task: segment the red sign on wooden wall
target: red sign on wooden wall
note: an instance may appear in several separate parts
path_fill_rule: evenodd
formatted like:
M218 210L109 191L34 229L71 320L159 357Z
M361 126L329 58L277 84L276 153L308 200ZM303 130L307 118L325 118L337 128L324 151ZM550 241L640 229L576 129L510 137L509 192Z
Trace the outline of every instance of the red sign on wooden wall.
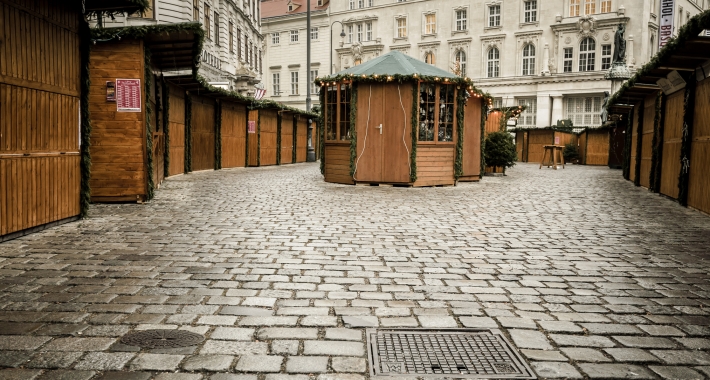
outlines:
M248 121L248 133L256 133L256 122L254 121Z
M140 79L116 79L116 94L117 112L141 112L141 96Z

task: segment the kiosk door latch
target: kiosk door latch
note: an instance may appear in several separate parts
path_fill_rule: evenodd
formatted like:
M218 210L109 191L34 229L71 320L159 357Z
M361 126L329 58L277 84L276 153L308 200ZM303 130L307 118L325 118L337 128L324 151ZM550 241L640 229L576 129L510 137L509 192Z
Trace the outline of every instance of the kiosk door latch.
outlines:
M384 125L380 124L377 126L375 127L378 128L380 133L381 134L382 134L382 130L383 126Z

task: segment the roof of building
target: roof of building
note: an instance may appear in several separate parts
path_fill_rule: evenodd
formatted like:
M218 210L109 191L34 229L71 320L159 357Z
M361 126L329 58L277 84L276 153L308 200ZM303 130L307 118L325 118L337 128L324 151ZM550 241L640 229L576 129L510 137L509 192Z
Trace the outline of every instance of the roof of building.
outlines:
M451 73L429 64L406 55L398 51L392 51L388 53L359 65L350 68L335 74L336 76L343 75L380 75L384 76L391 75L401 75L410 76L414 75L447 78L458 78L455 74Z
M263 0L261 3L261 17L266 18L283 16L306 13L307 11L306 0ZM311 0L311 11L319 11L327 9L329 5L329 0L324 0L324 4L321 6L317 6L319 0ZM295 6L294 10L289 12L289 4L291 3Z

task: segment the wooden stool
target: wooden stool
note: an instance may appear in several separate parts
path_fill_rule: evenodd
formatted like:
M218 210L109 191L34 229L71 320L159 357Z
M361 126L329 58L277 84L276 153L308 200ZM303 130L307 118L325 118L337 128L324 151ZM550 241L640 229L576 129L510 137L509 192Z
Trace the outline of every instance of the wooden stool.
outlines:
M564 158L562 153L564 147L555 145L545 145L544 150L543 157L539 168L541 169L543 165L548 167L552 166L557 171L558 161L561 165L564 170ZM545 158L548 157L548 152L551 162L546 163Z

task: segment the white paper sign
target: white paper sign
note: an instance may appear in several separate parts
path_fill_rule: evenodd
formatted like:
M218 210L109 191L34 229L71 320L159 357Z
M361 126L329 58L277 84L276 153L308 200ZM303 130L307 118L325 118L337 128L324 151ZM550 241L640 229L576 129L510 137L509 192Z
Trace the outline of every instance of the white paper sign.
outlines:
M675 0L661 0L660 16L661 18L660 22L659 35L658 42L659 40L659 50L665 46L673 36L673 30L675 10Z
M658 79L657 83L664 93L664 94L668 95L686 87L686 82L677 71L671 71L667 76L667 78Z

